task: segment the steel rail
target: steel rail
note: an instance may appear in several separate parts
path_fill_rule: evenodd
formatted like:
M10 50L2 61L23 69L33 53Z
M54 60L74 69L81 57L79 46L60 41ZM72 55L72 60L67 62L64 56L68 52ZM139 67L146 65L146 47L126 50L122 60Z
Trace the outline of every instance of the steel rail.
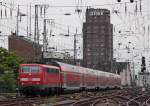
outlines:
M143 100L145 101L138 102L140 101L135 100L138 99L142 100L143 98L140 97L146 97L147 98L146 93L142 95L140 95L132 99L127 102L126 101L127 106L129 106L129 103L133 102L138 104L138 106L143 106L147 104L148 100L150 100L150 98ZM148 97L149 97L149 96L148 95ZM140 99L140 98L141 98L142 99Z
M150 101L150 97L146 100L146 104L145 102L146 106L150 106L150 104L148 102Z

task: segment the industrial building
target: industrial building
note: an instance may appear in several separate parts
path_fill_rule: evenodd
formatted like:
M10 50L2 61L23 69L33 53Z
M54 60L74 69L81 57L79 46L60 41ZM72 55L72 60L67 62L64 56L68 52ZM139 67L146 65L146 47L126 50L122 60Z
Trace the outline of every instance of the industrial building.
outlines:
M38 43L35 43L32 41L28 39L23 36L16 36L15 32L14 35L13 33L10 37L9 35L8 42L8 49L10 52L14 52L24 60L24 62L28 63L35 62L39 62L41 58L42 54L42 50L41 52L42 46L37 44Z
M106 9L98 9L90 8L86 10L86 21L87 22L83 23L83 64L84 62L83 66L90 68L101 70L105 71L112 72L113 51L113 26L110 22L110 11Z

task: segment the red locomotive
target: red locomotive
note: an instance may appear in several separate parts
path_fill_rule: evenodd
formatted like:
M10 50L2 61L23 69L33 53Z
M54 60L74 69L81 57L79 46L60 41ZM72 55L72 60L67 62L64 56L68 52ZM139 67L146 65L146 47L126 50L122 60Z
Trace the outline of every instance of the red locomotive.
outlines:
M20 64L18 79L19 86L20 88L20 92L24 94L44 94L42 93L48 94L55 93L59 93L65 90L85 90L94 89L109 88L120 87L121 85L121 80L120 75L115 74L101 71L87 68L71 65L59 62L53 62L53 64L52 65L38 64Z

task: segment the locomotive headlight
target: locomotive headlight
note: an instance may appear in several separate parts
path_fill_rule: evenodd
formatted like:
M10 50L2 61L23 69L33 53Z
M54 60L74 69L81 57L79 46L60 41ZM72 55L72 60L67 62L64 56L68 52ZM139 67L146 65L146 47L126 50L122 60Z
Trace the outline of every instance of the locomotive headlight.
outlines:
M23 85L24 85L24 83L20 83Z
M30 79L26 78L20 78L20 81L28 81Z

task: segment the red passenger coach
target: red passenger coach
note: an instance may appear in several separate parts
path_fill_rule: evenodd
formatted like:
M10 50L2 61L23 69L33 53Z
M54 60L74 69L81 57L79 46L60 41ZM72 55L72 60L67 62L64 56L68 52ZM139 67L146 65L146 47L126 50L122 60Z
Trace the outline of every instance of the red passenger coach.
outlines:
M18 79L19 86L20 90L21 93L26 94L44 94L59 93L66 90L81 90L92 89L107 88L120 87L121 83L121 80L119 75L114 74L97 70L95 70L87 68L71 65L59 62L52 62L48 65L42 64L20 64Z

